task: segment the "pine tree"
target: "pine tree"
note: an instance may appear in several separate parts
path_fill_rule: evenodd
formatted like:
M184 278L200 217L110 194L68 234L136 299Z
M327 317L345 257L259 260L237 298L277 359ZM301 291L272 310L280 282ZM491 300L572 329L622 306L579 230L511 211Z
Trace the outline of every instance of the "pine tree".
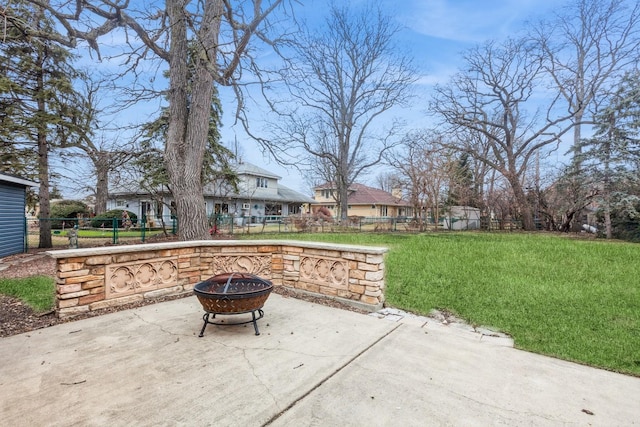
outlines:
M632 194L631 189L637 187L638 175L637 166L640 159L640 74L626 74L616 91L611 95L609 105L598 114L596 132L592 138L583 140L581 158L584 162L585 169L598 183L600 195L599 203L603 213L605 232L607 238L612 238L614 233L612 219L612 211L626 210L631 217L639 216L634 207L637 203L639 194Z
M140 185L151 194L153 199L159 204L162 200L161 192L165 188L172 192L169 177L163 159L163 153L160 147L165 147L169 123L169 110L165 108L157 119L144 125L143 130L142 150L133 163L135 169L141 172ZM231 169L229 162L233 157L233 153L220 143L220 133L222 110L216 87L214 88L207 141L201 173L201 180L204 185L211 182L217 181L231 184L235 189L237 182L237 176Z
M0 116L3 126L1 151L3 158L12 159L11 167L14 173L25 173L28 178L39 180L40 219L50 218L50 187L49 154L54 148L75 137L81 131L78 126L80 114L78 96L73 87L73 79L79 75L72 65L73 56L67 50L50 40L31 37L30 32L57 34L53 24L45 18L42 9L24 2L18 2L11 5L11 20L6 30L6 36L0 44ZM50 220L40 221L39 248L52 247ZM27 22L29 26L15 26L11 24L18 21Z
M470 163L469 155L466 153L462 153L454 165L451 178L451 182L449 186L449 192L446 204L450 206L463 205L477 207L477 195L474 186L474 178Z

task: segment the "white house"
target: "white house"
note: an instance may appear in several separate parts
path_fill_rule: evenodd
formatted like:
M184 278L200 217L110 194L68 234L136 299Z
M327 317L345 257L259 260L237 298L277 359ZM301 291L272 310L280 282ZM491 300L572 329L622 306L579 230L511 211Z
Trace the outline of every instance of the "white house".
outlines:
M239 180L237 192L228 183L214 182L205 186L204 195L207 215L211 217L218 214L254 222L302 213L303 206L314 202L314 200L279 183L281 177L250 163L242 162L233 165ZM110 191L107 203L107 210L124 209L136 213L140 219L146 217L148 221L156 225L163 219L166 225L172 222L173 199L169 191L159 192L160 200L154 200L151 194L140 191Z

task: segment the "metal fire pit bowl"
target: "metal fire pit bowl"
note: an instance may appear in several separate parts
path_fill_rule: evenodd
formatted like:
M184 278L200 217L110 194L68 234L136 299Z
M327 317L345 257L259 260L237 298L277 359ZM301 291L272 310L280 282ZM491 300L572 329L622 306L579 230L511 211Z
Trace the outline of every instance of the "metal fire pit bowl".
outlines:
M243 273L225 273L210 278L195 285L193 290L205 311L203 316L204 324L198 337L203 337L206 326L212 324L224 326L253 323L256 336L260 334L257 324L257 320L262 318L264 314L262 307L273 289L273 285L271 282L251 274ZM216 322L210 320L210 314L214 320L217 315L231 315L251 313L252 320L232 323Z

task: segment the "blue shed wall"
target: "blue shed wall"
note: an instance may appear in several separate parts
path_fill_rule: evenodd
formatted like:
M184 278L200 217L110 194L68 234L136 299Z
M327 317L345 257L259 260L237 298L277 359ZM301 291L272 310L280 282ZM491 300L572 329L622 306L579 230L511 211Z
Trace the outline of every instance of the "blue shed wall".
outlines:
M24 252L25 248L25 223L24 219L25 215L25 187L20 185L13 185L0 182L0 257L4 257L10 255Z

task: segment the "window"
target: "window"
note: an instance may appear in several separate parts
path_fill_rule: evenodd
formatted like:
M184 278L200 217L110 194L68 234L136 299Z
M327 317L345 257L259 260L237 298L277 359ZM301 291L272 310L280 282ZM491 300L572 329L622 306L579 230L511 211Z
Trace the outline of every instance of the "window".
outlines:
M326 189L322 191L324 199L325 198L329 198L333 197L333 190L331 189Z
M268 180L265 178L261 177L257 177L256 180L256 187L261 188L268 188Z
M124 207L126 203L126 201L124 200L116 200L116 206L119 207Z
M295 204L289 204L288 207L288 211L289 215L297 214L301 213L301 205Z
M266 203L265 206L265 215L268 216L272 216L281 215L282 213L282 205L280 204L274 204Z

